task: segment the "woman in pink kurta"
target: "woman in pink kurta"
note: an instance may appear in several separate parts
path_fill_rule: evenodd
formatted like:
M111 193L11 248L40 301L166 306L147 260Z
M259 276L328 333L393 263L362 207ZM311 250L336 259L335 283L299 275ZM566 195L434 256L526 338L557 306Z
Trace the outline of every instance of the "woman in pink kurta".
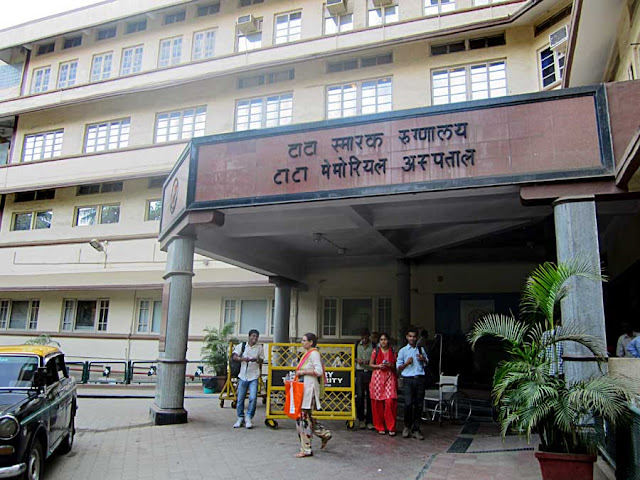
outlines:
M373 369L373 372L370 384L370 394L374 426L378 433L383 435L388 431L390 436L396 436L395 427L397 412L397 379L395 371L396 359L396 355L389 344L389 336L385 333L381 333L379 337L379 343L372 353L370 365Z

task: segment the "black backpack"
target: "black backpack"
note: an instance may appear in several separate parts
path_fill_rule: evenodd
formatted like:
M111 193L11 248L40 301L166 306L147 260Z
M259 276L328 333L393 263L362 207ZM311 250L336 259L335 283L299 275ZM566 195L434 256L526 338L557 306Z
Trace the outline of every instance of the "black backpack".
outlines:
M241 363L242 362L233 360L233 352L229 361L230 369L230 373L232 378L237 378L240 372L241 368ZM240 355L239 355L241 358L245 350L246 344L246 342L242 342L242 346Z

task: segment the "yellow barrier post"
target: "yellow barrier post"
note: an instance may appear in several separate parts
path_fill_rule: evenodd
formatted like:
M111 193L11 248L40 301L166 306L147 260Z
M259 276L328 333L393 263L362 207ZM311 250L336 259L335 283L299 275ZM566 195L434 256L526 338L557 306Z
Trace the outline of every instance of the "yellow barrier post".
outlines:
M355 381L354 344L318 344L317 347L321 355L327 377L324 396L321 400L322 409L314 413L314 417L320 420L344 420L351 430L354 426L356 416L355 403ZM284 380L288 373L295 370L304 352L299 343L274 343L269 345L269 356L267 384L267 403L265 424L271 428L278 428L277 419L284 419L288 418L284 412L285 394Z

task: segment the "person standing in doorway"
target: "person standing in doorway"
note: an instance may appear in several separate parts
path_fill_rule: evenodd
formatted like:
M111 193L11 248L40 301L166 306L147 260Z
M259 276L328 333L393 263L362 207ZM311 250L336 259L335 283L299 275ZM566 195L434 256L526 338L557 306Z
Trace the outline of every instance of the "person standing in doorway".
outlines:
M399 350L396 365L397 369L403 380L404 412L404 427L402 433L403 438L408 438L410 435L419 440L424 440L420 427L425 391L425 370L428 363L428 358L423 348L417 346L418 329L414 327L409 327L406 337L408 343L403 348Z
M312 438L314 434L321 439L321 449L324 449L328 441L332 438L332 434L314 418L312 413L314 408L321 409L320 403L321 393L324 389L325 376L320 354L317 349L317 336L312 333L306 333L302 338L302 346L305 352L296 370L296 376L304 381L304 391L300 418L297 419L297 431L300 442L300 451L295 457L300 458L312 456Z
M396 358L393 348L389 344L389 336L385 333L381 333L379 337L379 342L378 346L374 348L370 361L370 366L374 369L371 380L370 391L374 425L379 434L384 434L386 430L391 437L397 435L395 430L397 411L397 393Z
M623 324L622 329L624 333L618 338L616 349L616 356L619 357L634 357L628 350L628 345L635 337L633 329L630 324Z
M369 330L365 328L361 330L361 339L356 345L356 365L355 369L356 405L356 414L360 429L368 428L370 430L374 429L371 407L370 386L372 375L372 371L369 365L373 347L370 340Z
M232 356L233 360L241 363L240 372L238 376L237 401L237 420L233 427L239 428L245 425L248 430L252 428L252 420L255 414L257 401L258 388L264 356L263 346L257 343L259 338L259 332L254 329L249 331L248 342L243 342L237 345L234 350ZM249 393L249 404L245 416L245 401L247 390Z

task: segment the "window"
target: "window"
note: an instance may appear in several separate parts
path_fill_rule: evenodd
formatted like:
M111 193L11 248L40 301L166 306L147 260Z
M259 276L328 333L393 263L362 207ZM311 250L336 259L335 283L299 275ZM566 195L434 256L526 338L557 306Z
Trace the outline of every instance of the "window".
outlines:
M39 309L39 300L36 299L20 301L4 299L0 301L0 329L7 329L36 330L37 326Z
M353 29L353 13L348 13L342 15L326 16L324 26L324 33L328 35L333 34L350 31L354 30Z
M46 92L49 87L49 83L51 67L49 66L36 69L33 72L32 84L31 93L37 93Z
M382 7L369 10L368 18L369 26L374 26L387 24L397 22L399 18L398 15L398 8L397 4L392 6Z
M424 0L424 16L433 15L437 15L442 13L451 12L455 10L455 0Z
M263 3L264 0L240 0L239 5L241 7L249 6L251 5Z
M322 337L359 337L361 329L366 328L381 331L391 331L391 298L386 297L364 298L324 298L322 316Z
M160 220L161 215L162 211L162 200L151 200L147 201L146 212L145 220L149 221L153 221Z
M142 68L143 46L139 45L140 46L131 47L123 49L122 56L121 71L120 73L122 76L127 75L134 73L140 72Z
M218 2L219 3L214 3L207 5L198 6L197 9L196 16L199 17L217 14L220 10L220 3Z
M327 119L340 118L362 114L367 114L384 112L392 110L392 85L391 78L382 78L382 79L366 81L328 87L327 92Z
M47 229L51 227L52 214L52 210L43 210L45 211L40 211L21 213L15 213L13 216L13 220L11 230L16 231L20 231L36 229Z
M301 20L302 12L296 12L288 13L276 16L275 37L275 44L280 44L299 40L301 36Z
M436 45L431 45L431 55L434 56L453 53L468 50L487 48L504 45L506 44L505 33L500 33L502 34L459 41L446 44Z
M144 19L143 20L132 22L127 23L126 26L125 34L130 34L138 32L145 31L147 27L147 21L148 20Z
M542 86L545 88L553 85L561 80L563 76L565 58L565 54L562 52L553 52L549 47L540 52L540 63Z
M65 49L77 47L81 45L82 43L82 37L81 35L73 37L64 39L63 49Z
M123 119L100 123L87 126L85 137L85 153L93 153L108 150L113 150L127 147L128 145L130 126L130 119Z
M235 323L237 334L248 334L249 330L255 329L262 333L271 331L273 310L273 299L223 299L223 320L224 324L228 324Z
M160 49L158 65L160 67L166 67L172 65L176 65L180 63L182 52L182 36L163 40L160 43Z
M92 226L98 224L113 224L119 222L120 206L116 204L114 205L99 205L80 207L76 207L76 212L74 226Z
M94 55L92 64L91 73L91 82L95 82L100 80L107 79L111 76L113 51L106 53L101 54L97 55Z
M97 33L96 40L99 41L104 40L115 37L117 32L117 28L118 27L114 26L112 27L101 29L99 29Z
M76 82L77 71L78 61L74 60L69 62L61 63L59 67L58 80L57 88L60 88L58 89L74 86Z
M366 57L349 59L337 62L331 62L327 64L327 73L332 73L346 71L360 68L364 68L381 65L393 63L393 57L392 53L388 53L369 57Z
M155 143L160 143L170 141L189 139L195 137L203 136L204 134L206 119L206 107L197 107L179 111L162 113L157 115L156 126Z
M482 6L486 5L499 3L504 2L509 0L474 0L473 3L474 6Z
M38 50L37 51L38 55L42 55L54 52L55 48L55 42L50 42L52 43L43 44L38 46Z
M180 11L165 15L164 20L164 25L167 25L179 22L184 21L186 17L186 10L182 10Z
M236 131L241 131L245 130L286 125L290 124L292 120L293 97L291 93L276 95L260 98L241 100L237 101L236 112Z
M79 196L93 194L104 193L108 193L119 192L123 190L123 182L110 182L106 183L103 183L83 185L77 187L76 195Z
M63 130L54 131L30 135L26 135L24 140L23 155L22 161L27 162L37 160L47 159L61 156L63 136Z
M262 39L262 19L256 19L256 30L252 32L245 33L237 29L237 52L243 52L250 51L261 47Z
M498 61L475 65L456 67L432 72L432 87L433 105L447 104L464 101L499 97L507 95L506 78L506 65L504 61Z
M64 332L73 330L80 331L107 331L109 308L109 299L89 300L65 299L63 302L63 307L61 323L61 328Z
M160 326L162 315L162 301L147 299L141 299L138 304L137 331L139 333L160 333Z
M238 79L238 88L241 89L254 87L262 85L271 84L280 82L293 80L295 77L295 69L287 69L287 70L245 77Z
M208 31L196 32L194 36L192 55L192 60L196 60L214 57L215 41L216 30L206 30Z
M55 198L55 189L46 189L48 190L43 190L20 192L15 192L14 203L33 201L42 200L50 200Z

